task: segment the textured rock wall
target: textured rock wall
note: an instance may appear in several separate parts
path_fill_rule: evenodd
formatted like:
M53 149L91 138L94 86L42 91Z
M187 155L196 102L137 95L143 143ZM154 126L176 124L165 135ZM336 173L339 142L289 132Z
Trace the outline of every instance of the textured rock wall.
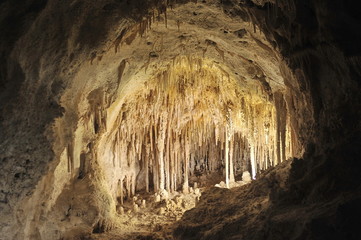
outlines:
M285 103L290 116L295 153L299 158L306 146L305 161L301 160L291 172L290 191L296 202L315 201L337 195L340 191L351 192L359 189L360 125L360 33L357 29L360 19L352 3L343 1L305 1L207 1L202 8L191 2L183 8L176 8L176 4L168 3L169 8L174 7L174 14L167 12L163 1L111 1L105 0L94 3L82 1L31 1L15 4L12 0L1 3L1 33L0 106L0 179L0 210L3 216L0 222L0 228L6 239L22 239L57 238L70 231L75 223L84 224L83 231L90 231L91 226L105 218L111 219L114 204L107 186L103 186L104 174L96 159L97 140L115 120L120 107L118 94L132 93L132 84L125 83L149 77L153 70L181 53L203 55L228 64L233 72L246 77L245 81L252 85L252 80L261 85L265 92L276 92L280 83L284 100L277 96L278 106L284 109ZM64 224L65 219L73 214L78 217ZM88 175L83 182L77 182L84 177L79 168ZM91 209L88 216L83 216L86 208ZM250 52L257 50L259 54L259 59ZM90 196L87 187L97 193ZM156 31L149 31L151 21ZM173 42L177 42L177 48L173 48ZM57 221L64 223L62 228ZM75 215L71 209L77 209ZM235 36L240 37L236 43Z
M360 48L358 42L361 34L353 30L360 21L360 17L353 11L351 3L338 1L331 3L324 1L316 1L304 3L300 1L279 1L277 6L265 3L262 8L256 7L250 2L246 3L253 19L258 23L269 38L281 52L286 62L293 72L295 77L286 77L287 81L286 85L290 86L290 97L299 96L296 102L291 100L287 104L294 104L296 109L303 109L302 120L293 126L299 126L300 139L307 139L307 153L304 157L307 161L305 168L306 173L303 178L308 184L319 181L324 183L314 189L310 185L299 187L304 190L301 195L317 199L323 191L326 195L340 191L358 190L360 179L355 173L355 169L359 169L360 165L356 159L360 156L359 146L360 118L360 93ZM274 10L277 14L267 15L265 22L266 12L270 10ZM293 90L297 84L303 97ZM296 106L303 103L305 98L306 107ZM315 165L319 165L319 170L313 170ZM308 191L314 193L308 196Z
M180 239L192 239L184 234L191 231L204 232L197 238L206 239L240 238L247 236L247 239L360 239L358 219L360 211L357 206L360 202L360 175L356 173L360 170L360 157L360 132L360 47L357 43L360 39L360 33L352 29L361 20L354 11L351 3L342 1L277 1L277 4L262 1L258 1L257 5L250 1L244 1L240 8L229 7L234 14L244 10L248 13L244 18L249 18L263 29L269 39L281 52L287 65L291 68L292 74L286 68L283 72L288 87L287 104L293 116L292 120L300 141L308 145L302 160L294 160L285 189L276 186L277 191L265 194L265 198L270 197L270 205L265 210L263 204L252 209L247 206L237 206L246 217L233 214L226 220L205 226L200 222L195 222L185 227L192 214L199 216L208 205L203 203L193 212L189 212L190 217L185 216L184 220L175 233ZM220 220L216 210L210 213L215 222ZM279 181L272 180L268 187L271 190ZM252 194L253 188L249 186L247 194ZM239 197L240 191L229 195ZM251 226L243 228L238 226L245 226L251 221Z

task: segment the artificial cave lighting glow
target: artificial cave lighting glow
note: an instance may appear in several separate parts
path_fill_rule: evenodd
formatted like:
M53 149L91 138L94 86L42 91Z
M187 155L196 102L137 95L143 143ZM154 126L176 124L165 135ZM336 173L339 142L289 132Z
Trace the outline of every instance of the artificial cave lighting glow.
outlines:
M189 178L196 175L205 175L216 172L223 173L227 187L235 181L235 176L250 170L254 179L258 171L272 166L285 159L291 153L290 144L279 144L286 139L276 131L289 128L287 119L280 120L276 115L277 110L273 101L257 85L253 87L243 86L241 82L228 74L220 64L204 59L185 57L178 57L171 62L167 68L161 69L149 79L130 96L123 98L121 109L115 123L109 130L98 157L111 167L106 173L107 181L112 182L111 187L115 199L120 198L123 203L124 194L129 197L135 194L136 190L142 190L160 192L164 191L173 192L181 189L185 193L189 191ZM282 128L276 127L281 124L286 125ZM291 137L287 137L287 142L291 141Z

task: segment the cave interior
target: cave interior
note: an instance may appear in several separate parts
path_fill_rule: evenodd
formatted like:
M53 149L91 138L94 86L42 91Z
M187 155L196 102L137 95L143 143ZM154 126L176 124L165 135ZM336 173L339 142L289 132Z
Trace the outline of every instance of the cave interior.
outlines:
M353 1L299 0L104 0L93 2L82 0L35 0L21 1L5 0L0 3L0 103L0 240L21 239L37 240L58 239L66 240L127 239L248 239L252 240L275 239L361 239L360 225L361 205L361 17Z

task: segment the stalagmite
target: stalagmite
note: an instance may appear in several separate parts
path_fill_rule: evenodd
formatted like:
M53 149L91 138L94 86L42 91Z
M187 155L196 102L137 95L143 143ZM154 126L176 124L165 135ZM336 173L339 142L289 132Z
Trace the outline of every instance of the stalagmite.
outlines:
M135 203L133 203L133 210L135 213L139 212L139 206Z
M164 215L165 213L165 208L163 207L161 207L158 212L159 215Z
M242 181L246 182L250 182L252 180L251 177L250 173L248 171L244 171L246 172L243 172L242 177Z
M188 57L178 57L173 60L167 68L161 70L151 78L144 83L145 87L130 98L125 99L114 127L115 131L109 138L113 142L111 150L113 168L119 168L121 174L120 183L120 200L123 205L123 192L129 197L134 196L138 186L144 186L145 192L153 191L161 194L174 192L180 189L185 193L190 192L189 184L200 176L215 173L221 174L224 170L226 177L225 184L228 188L235 181L235 177L251 168L252 179L256 177L257 172L278 163L290 155L294 140L287 115L287 110L281 93L272 100L268 97L263 98L258 96L262 90L258 85L252 90L245 90L223 69L198 58ZM105 121L106 115L102 109L94 109L94 120L98 126L97 131L105 128ZM69 144L68 151L69 171L72 164L71 149Z
M141 208L145 209L146 207L146 200L143 199L142 201Z
M200 189L199 188L195 188L197 189L194 189L194 193L197 195L201 194L200 193Z
M119 212L122 216L124 213L124 208L122 207L119 208Z
M161 198L161 196L160 195L156 193L154 200L155 203L160 202Z

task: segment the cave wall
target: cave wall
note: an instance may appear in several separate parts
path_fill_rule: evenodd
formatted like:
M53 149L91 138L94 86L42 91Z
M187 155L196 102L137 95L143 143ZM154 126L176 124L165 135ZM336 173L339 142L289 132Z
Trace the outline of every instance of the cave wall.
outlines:
M260 26L268 37L280 51L286 63L292 70L294 76L289 76L286 70L284 75L289 87L288 103L291 109L303 110L302 114L295 112L293 116L298 116L303 119L292 126L297 126L300 139L307 145L306 152L303 158L308 160L303 163L303 169L298 172L295 182L295 188L303 190L295 190L291 194L297 195L301 201L315 201L333 196L339 191L347 192L352 191L359 192L360 177L355 173L360 166L357 160L361 154L358 148L360 141L359 135L360 129L360 71L360 47L358 43L361 37L359 32L352 29L360 22L360 17L354 12L352 2L335 1L331 3L324 1L278 1L276 5L269 3L263 3L261 8L248 1L246 5L250 14L250 18ZM264 15L269 11L274 11L276 14ZM301 92L294 92L295 86L299 88ZM291 99L298 95L297 102ZM300 104L305 104L309 107L301 107ZM320 185L314 183L320 181ZM293 170L297 172L296 166ZM315 166L319 166L318 170Z
M93 141L106 128L100 123L105 112L97 105L108 106L115 100L111 97L116 93L119 77L115 77L106 87L100 80L103 76L119 76L119 70L122 60L109 57L107 61L118 61L108 74L94 76L96 62L101 62L107 51L122 51L122 44L118 49L117 45L127 31L127 38L131 42L132 31L147 9L156 8L164 20L165 4L161 1L103 1L92 3L81 1L35 1L14 5L8 1L1 3L1 44L1 56L2 64L0 78L0 134L1 183L0 196L0 210L3 216L0 223L1 232L10 238L47 238L71 229L71 223L59 231L57 224L43 225L40 230L34 227L43 216L61 219L69 210L69 205L55 204L67 196L62 189L79 177L79 172L68 168L69 164L78 170L83 159L93 159ZM360 136L360 47L358 43L361 38L357 28L361 19L350 1L335 1L331 4L324 1L228 1L214 3L232 18L239 18L255 25L255 32L261 30L280 57L278 61L287 89L284 95L285 103L290 113L296 148L305 150L304 161L300 161L291 173L292 187L290 193L299 201L316 201L320 198L319 191L324 192L324 197L331 197L341 191L354 191L359 188L360 177L358 177ZM111 214L107 203L112 201L107 190L92 186L99 192L88 205L91 210L87 227ZM98 119L99 130L82 135L87 124L78 129L78 119L91 108L90 119ZM93 167L88 166L93 178L100 184L103 175L95 162ZM90 129L95 129L93 120L88 123ZM46 235L45 227L55 231ZM80 101L85 109L77 109ZM58 206L54 214L46 215ZM105 97L98 92L107 92ZM168 3L171 8L176 3Z

